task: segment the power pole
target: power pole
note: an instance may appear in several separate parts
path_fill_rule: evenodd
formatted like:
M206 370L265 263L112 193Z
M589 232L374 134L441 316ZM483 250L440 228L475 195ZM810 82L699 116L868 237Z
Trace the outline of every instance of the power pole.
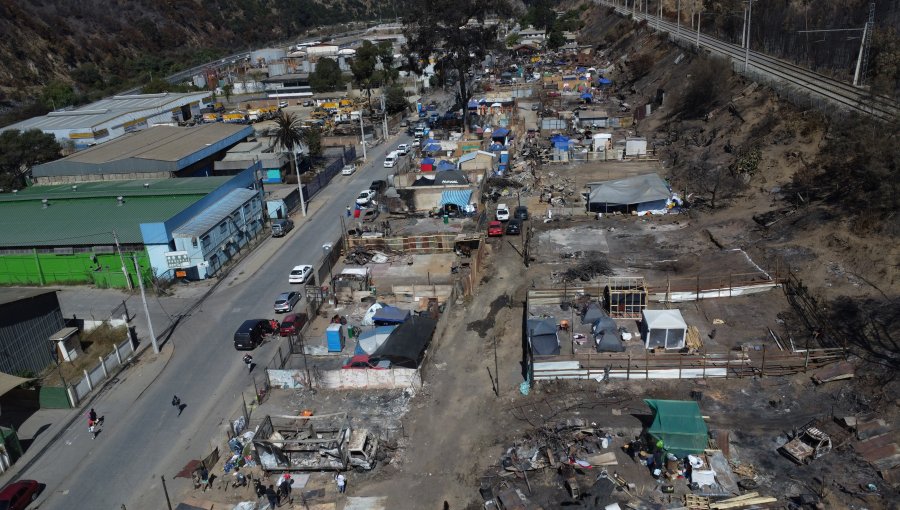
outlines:
M389 134L388 131L386 104L384 92L382 92L381 99L381 103L383 114L383 135L386 142Z
M143 281L141 274L140 266L139 266L136 254L133 254L134 265L138 276L137 279L139 284L141 296L145 312L154 353L159 353L160 351L154 331L153 332L152 322L147 303Z
M863 29L863 33L862 37L860 50L854 77L853 86L862 86L865 81L865 75L867 74L871 43L872 34L874 26L875 2L871 2L870 7L868 20Z
M123 272L126 283L128 286L129 290L133 290L133 285L127 270L125 261L121 249L117 234L113 229L112 234L120 260L122 265L121 268Z
M360 108L359 113L360 124L361 134L361 141L363 156L363 161L367 160L366 151L366 144L364 130L364 125L363 121L362 108Z
M680 0L677 1L676 18L676 42L680 37Z
M172 506L169 497L165 481L164 476L160 476L162 484L162 485L166 499L168 510L172 510Z
M292 147L291 151L294 163L295 171L298 182L298 189L299 195L302 214L305 218L307 214L306 210L305 197L304 198L302 183L299 172L299 168L296 153L296 148Z
M746 25L745 51L745 55L744 72L748 71L749 67L750 38L750 33L752 13L752 0L748 0L747 20Z

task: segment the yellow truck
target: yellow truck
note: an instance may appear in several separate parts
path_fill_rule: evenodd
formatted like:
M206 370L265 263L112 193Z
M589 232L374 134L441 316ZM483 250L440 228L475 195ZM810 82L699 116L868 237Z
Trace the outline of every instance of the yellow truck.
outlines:
M220 121L220 118L218 114L214 113L204 113L202 116L202 122L207 123L212 123Z
M230 112L222 115L222 121L226 123L237 123L242 124L247 122L246 115L241 112Z

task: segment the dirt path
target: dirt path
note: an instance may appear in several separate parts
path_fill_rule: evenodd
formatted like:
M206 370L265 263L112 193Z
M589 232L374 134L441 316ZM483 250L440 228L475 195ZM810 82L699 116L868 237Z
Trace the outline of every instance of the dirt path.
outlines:
M375 480L367 481L355 495L388 496L388 508L441 508L445 500L451 509L464 508L478 499L478 473L497 461L505 437L513 432L506 429L502 410L514 399L520 382L522 299L515 300L516 291L524 286L524 268L509 249L493 254L492 268L470 303L453 307L448 327L438 342L425 368L426 386L416 397L404 422L409 441L401 460L385 467ZM498 351L501 397L495 396L487 368L494 373L494 356L492 338L499 334Z

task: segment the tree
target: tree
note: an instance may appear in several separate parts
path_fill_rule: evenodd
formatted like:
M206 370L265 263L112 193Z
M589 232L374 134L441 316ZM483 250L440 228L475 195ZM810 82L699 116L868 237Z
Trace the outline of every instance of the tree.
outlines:
M41 93L41 101L46 107L54 110L62 107L74 105L78 103L78 98L73 88L70 84L58 80L54 80L47 84L43 89Z
M374 84L377 59L379 55L379 49L369 41L365 40L355 54L351 63L350 68L355 84L360 88L365 90L370 104L371 102L371 90Z
M303 130L302 135L302 141L307 146L310 157L318 157L322 155L322 134L321 129L317 126L313 125Z
M298 181L298 188L300 195L301 210L305 218L306 215L306 206L299 174L297 159L297 152L300 148L305 136L302 129L302 121L293 114L286 113L282 110L280 110L274 120L276 125L270 148L278 147L291 154L291 158Z
M565 38L562 32L559 30L553 29L547 37L547 47L552 50L556 50L565 44Z
M378 46L378 59L381 66L380 77L380 81L383 85L395 82L399 75L399 71L396 67L395 58L393 52L393 45L388 41L381 41Z
M314 71L310 74L309 79L310 85L315 92L326 92L333 91L339 88L343 85L343 78L342 73L338 64L335 60L328 58L321 58L317 63Z
M498 0L494 3L481 0L462 0L454 2L435 2L428 0L411 0L406 9L404 32L407 42L404 49L407 59L405 67L420 74L433 59L435 68L456 69L458 76L457 105L465 105L470 97L467 78L469 70L483 62L489 50L500 44L497 38L498 25L488 25L484 23L488 15L508 16L513 12L509 0Z
M222 87L226 100L226 102L229 102L233 92L233 84L229 83L227 83Z
M11 130L0 132L0 188L3 192L7 192L24 187L23 176L35 165L60 158L61 148L53 135L46 134L39 130L33 129L23 132L16 130Z
M406 97L404 89L401 86L393 85L388 87L385 94L385 106L388 113L392 115L398 113L406 111L409 109L409 102Z
M530 25L537 29L544 29L546 33L550 33L554 26L556 19L556 13L550 0L532 0L525 3L527 7L526 13L522 20L522 25Z

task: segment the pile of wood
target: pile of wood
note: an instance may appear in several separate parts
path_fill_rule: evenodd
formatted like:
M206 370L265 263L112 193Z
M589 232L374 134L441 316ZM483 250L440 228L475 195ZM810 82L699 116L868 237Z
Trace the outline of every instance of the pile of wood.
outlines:
M713 502L707 497L692 495L685 495L684 500L685 507L691 510L717 510L740 509L751 507L766 508L769 503L777 503L777 498L766 496L762 496L757 492L751 492L743 495Z

